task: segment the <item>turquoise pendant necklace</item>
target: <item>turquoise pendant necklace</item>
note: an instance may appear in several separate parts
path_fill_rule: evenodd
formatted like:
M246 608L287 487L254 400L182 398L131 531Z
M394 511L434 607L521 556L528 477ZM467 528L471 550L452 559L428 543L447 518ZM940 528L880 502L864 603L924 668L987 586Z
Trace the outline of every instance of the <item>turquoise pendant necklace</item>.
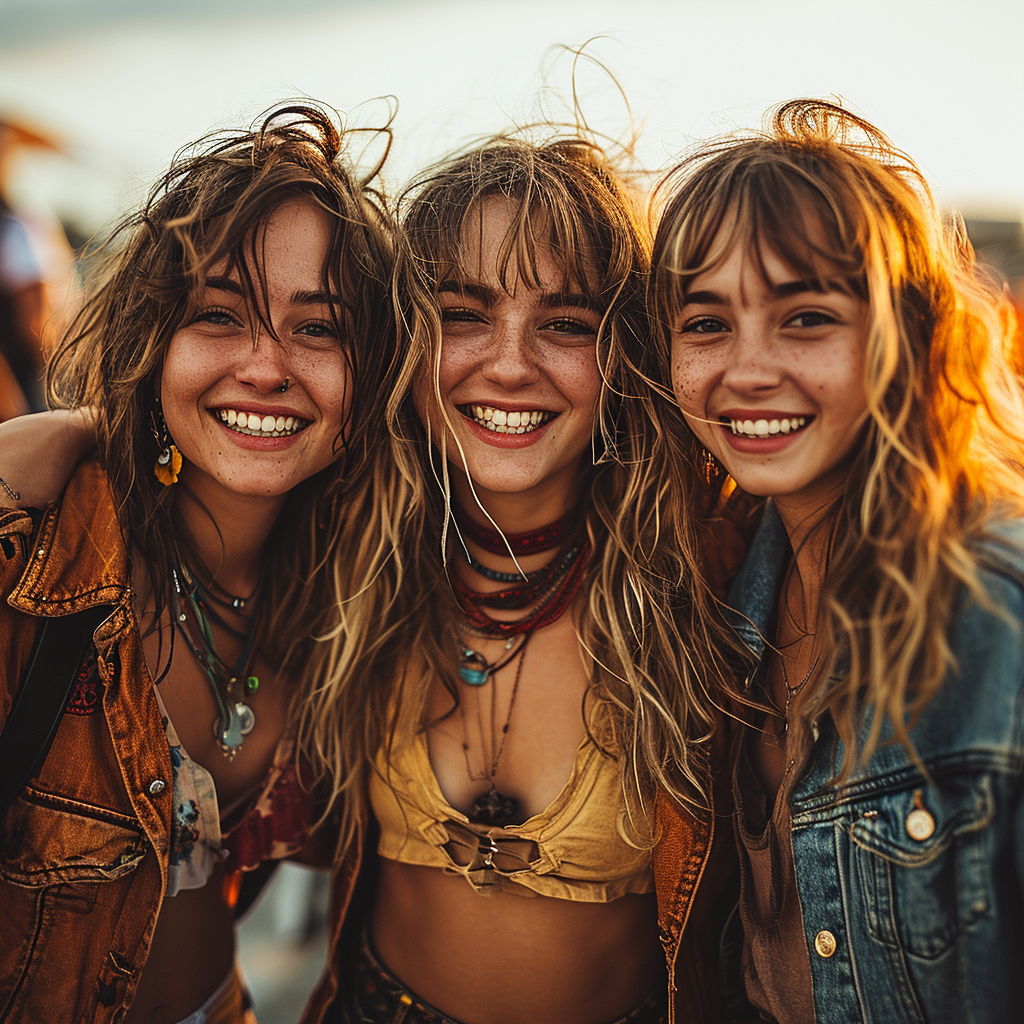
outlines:
M514 659L525 644L527 634L521 634L517 637L511 635L504 643L505 654L493 663L487 661L482 654L460 642L460 653L459 674L462 681L473 688L485 685L493 674ZM517 638L520 642L516 643Z

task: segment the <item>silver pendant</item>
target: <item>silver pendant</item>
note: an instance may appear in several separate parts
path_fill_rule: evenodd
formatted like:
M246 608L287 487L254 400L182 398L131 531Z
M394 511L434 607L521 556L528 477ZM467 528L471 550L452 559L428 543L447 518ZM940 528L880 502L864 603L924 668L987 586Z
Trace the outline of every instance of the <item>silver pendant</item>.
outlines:
M237 702L234 706L236 712L240 720L240 728L243 736L247 736L253 729L255 722L255 716L253 711L250 706L243 702Z
M255 723L255 717L251 708L243 702L228 703L228 720L226 724L220 717L214 725L214 733L224 754L230 760L237 754L242 745L244 737L252 731Z

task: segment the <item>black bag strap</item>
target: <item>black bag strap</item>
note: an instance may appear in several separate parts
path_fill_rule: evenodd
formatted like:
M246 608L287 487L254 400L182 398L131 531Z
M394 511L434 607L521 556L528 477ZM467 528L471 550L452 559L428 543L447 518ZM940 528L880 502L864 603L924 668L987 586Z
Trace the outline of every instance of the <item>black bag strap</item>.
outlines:
M27 672L22 681L0 739L0 815L4 814L31 778L41 769L54 738L76 681L78 670L91 644L94 631L112 611L112 605L103 604L66 616L42 619L36 637Z

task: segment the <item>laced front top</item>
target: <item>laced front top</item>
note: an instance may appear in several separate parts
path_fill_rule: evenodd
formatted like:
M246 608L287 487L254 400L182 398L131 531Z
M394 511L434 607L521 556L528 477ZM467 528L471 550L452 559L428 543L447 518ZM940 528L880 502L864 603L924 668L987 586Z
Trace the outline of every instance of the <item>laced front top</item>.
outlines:
M379 855L403 863L430 866L464 877L473 888L485 894L498 889L585 902L607 902L629 893L653 892L650 850L631 846L623 836L624 800L619 764L586 739L579 746L569 778L556 798L540 813L517 825L487 826L474 823L445 800L430 762L425 731L394 745L389 765L381 752L370 780L370 801L380 827Z

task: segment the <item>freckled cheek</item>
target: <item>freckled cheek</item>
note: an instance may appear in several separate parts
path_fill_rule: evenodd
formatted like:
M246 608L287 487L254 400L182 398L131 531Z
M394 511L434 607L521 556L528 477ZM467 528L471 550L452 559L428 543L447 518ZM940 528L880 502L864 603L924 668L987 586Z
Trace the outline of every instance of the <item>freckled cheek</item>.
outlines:
M703 407L706 395L708 375L702 372L700 362L680 354L674 354L672 364L672 386L678 405L685 411L703 415Z
M595 412L600 398L601 380L596 354L592 349L583 348L566 353L564 359L550 362L544 369L546 375L569 401L575 409Z
M352 401L354 384L346 354L338 349L324 352L311 351L294 353L288 367L291 371L292 384L301 383L326 422L341 424Z

